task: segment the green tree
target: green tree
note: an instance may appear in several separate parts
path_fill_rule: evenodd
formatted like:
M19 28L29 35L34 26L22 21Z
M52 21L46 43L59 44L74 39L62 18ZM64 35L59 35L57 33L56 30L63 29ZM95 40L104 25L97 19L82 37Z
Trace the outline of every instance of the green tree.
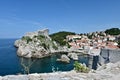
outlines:
M119 35L120 33L120 29L118 28L110 28L112 29L108 29L104 32L110 35Z

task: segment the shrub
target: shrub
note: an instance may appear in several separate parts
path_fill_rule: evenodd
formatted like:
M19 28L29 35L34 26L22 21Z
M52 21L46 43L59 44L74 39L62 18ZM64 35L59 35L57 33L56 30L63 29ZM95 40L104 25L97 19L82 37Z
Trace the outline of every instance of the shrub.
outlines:
M37 38L38 39L40 40L45 39L45 36L41 35L38 35Z
M53 46L52 47L56 50L59 48L53 44Z
M89 72L89 68L82 64L77 61L75 61L74 65L74 69L78 72L82 72L87 73Z
M48 49L48 46L44 43L40 44L46 49Z
M26 42L28 43L33 40L28 36L24 36L23 35L22 40L28 41Z

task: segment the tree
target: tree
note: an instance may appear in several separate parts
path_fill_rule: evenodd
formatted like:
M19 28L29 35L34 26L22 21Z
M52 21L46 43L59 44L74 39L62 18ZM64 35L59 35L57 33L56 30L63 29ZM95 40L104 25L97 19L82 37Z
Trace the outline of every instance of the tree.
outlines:
M108 29L104 32L107 34L112 35L119 35L120 33L120 29L118 28L110 28L112 29Z

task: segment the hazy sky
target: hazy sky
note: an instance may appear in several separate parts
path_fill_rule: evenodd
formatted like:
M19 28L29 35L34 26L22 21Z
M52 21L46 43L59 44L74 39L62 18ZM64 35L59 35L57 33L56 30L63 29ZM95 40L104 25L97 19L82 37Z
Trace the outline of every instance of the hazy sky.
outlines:
M27 32L34 31L41 29L47 28L51 31L49 32L52 33L60 31L70 31L78 33L82 33L95 31L104 30L108 28L115 27L116 27L120 28L120 0L0 0L0 38L19 38Z

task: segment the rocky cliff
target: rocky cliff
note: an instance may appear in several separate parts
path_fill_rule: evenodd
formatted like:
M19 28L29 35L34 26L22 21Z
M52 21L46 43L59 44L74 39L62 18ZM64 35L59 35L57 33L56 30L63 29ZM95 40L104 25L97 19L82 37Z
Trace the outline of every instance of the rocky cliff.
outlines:
M52 40L49 36L49 30L47 29L43 29L45 30L38 30L40 31L26 33L21 39L17 40L16 40L14 45L18 48L17 53L18 56L26 57L27 58L32 58L30 57L37 58L41 58L51 55L51 53L55 51L57 49L57 45L56 42L52 41Z
M52 37L49 36L49 30L47 29L36 31L35 32L29 32L24 35L21 39L15 41L14 45L15 45L15 47L17 47L19 49L17 50L17 54L18 56L26 57L26 58L43 58L43 57L46 57L52 55L52 53L58 53L61 52L62 53L63 52L64 53L65 52L69 53L69 52L82 52L78 50L72 49L72 48L68 48L68 45L64 43L64 41L62 41L64 39L64 37L69 34L73 34L68 32L58 33L52 35ZM74 57L77 58L77 54L75 54L75 56L74 56L74 53L73 53L73 55L71 55L69 57L75 58ZM60 45L61 43L66 45ZM64 37L63 36L61 36L61 34L63 35L64 34ZM61 39L61 37L62 37L62 40L59 40L59 39ZM56 35L57 37L55 37ZM51 38L53 38L51 39ZM56 40L58 40L56 41ZM59 41L57 42L57 41ZM59 37L60 37L60 38ZM71 53L72 54L72 53Z

